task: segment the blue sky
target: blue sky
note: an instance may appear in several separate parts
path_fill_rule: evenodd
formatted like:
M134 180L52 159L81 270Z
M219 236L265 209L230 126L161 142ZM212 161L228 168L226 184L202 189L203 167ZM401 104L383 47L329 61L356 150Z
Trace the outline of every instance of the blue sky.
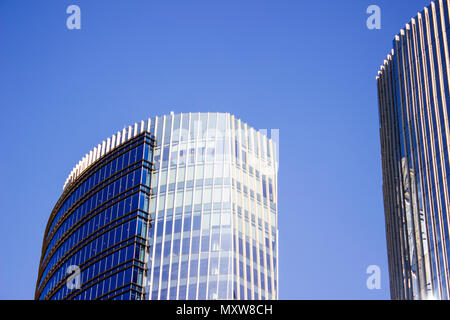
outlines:
M174 112L220 111L234 114L254 127L280 130L279 211L279 290L281 299L389 299L389 289L383 206L376 81L377 70L391 47L394 35L429 2L424 0L368 1L345 1L229 0L225 1L63 0L46 1L0 0L0 299L33 299L43 235L47 220L70 170L87 151L124 126L149 117ZM67 30L66 25L66 7L72 4L81 6L82 30ZM368 30L366 8L373 3L381 7L382 30ZM370 264L381 267L381 290L368 290L366 269Z

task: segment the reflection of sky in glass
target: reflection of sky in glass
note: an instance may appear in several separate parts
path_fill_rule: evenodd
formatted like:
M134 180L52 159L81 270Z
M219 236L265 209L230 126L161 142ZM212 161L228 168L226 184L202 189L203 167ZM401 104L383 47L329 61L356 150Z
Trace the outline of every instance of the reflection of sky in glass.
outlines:
M384 195L392 297L396 299L425 299L429 297L448 298L450 279L448 271L450 244L448 223L449 193L447 178L450 171L450 160L447 148L448 142L447 103L445 99L449 95L447 71L446 67L449 63L446 44L450 21L448 1L436 1L415 16L395 38L394 49L385 61L377 78L379 91L383 169Z
M37 291L37 299L74 299L78 300L109 299L142 299L144 282L146 237L147 239L150 177L153 143L148 133L143 133L118 146L110 152L103 151L97 155L101 159L84 166L83 170L66 185L63 193L56 205L50 219L40 267L40 278ZM80 287L73 289L66 285L69 274L65 271L75 265L80 271Z

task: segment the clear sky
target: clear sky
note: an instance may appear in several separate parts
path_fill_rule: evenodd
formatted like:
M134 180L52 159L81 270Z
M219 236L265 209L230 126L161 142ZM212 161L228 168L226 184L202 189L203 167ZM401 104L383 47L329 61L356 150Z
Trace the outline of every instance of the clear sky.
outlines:
M45 0L0 0L0 299L33 299L43 236L48 217L61 192L63 183L74 165L93 147L125 126L152 116L176 112L231 112L254 128L280 129L279 216L279 299L389 299L389 288L383 206L376 80L377 70L391 47L394 35L430 1L422 0L371 1L227 0L156 1L144 0ZM66 7L75 3L81 7L81 30L68 30L66 26ZM381 7L381 30L368 30L366 9L371 3ZM381 267L381 290L368 290L366 269L370 264Z

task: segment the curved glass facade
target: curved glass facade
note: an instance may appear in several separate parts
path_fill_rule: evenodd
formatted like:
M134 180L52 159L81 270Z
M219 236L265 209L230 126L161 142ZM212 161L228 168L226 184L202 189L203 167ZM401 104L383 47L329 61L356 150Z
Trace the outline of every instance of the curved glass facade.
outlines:
M74 168L64 186L64 192L52 213L45 235L36 294L37 299L278 299L277 200L277 151L275 143L265 135L227 113L186 113L152 118L128 128L109 139L89 154ZM67 268L72 265L80 267L81 285L80 289L67 289Z
M395 38L393 50L385 61L377 78L378 88L383 178L383 188L388 252L391 295L393 299L448 299L450 282L448 265L450 261L449 217L450 203L449 187L447 177L450 173L449 145L450 137L449 119L450 95L449 89L450 73L449 44L448 39L450 24L449 2L446 0L433 2L408 23Z
M148 245L148 230L150 219L148 215L154 139L147 133L143 133L128 141L114 150L102 156L81 174L75 181L65 188L52 213L45 233L36 292L36 299L144 299L146 249ZM71 266L79 267L80 287L70 290L67 283L70 273Z

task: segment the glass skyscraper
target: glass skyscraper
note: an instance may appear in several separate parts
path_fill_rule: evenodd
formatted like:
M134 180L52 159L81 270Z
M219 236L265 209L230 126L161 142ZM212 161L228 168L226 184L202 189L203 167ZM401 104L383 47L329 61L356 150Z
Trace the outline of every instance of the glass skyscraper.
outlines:
M65 183L63 192L50 217L45 233L36 292L36 299L274 299L278 299L277 158L277 145L262 132L257 131L228 113L200 113L172 114L153 118L124 129L102 143L84 157L72 171ZM70 279L74 265L78 272L79 285L74 287Z
M377 78L379 103L381 150L382 154L383 188L391 294L392 299L449 299L450 282L449 277L450 248L449 229L450 193L448 177L450 173L449 154L450 129L449 125L450 99L449 84L450 78L449 35L450 21L449 2L440 0L433 2L409 22L394 39L392 51L382 65Z

